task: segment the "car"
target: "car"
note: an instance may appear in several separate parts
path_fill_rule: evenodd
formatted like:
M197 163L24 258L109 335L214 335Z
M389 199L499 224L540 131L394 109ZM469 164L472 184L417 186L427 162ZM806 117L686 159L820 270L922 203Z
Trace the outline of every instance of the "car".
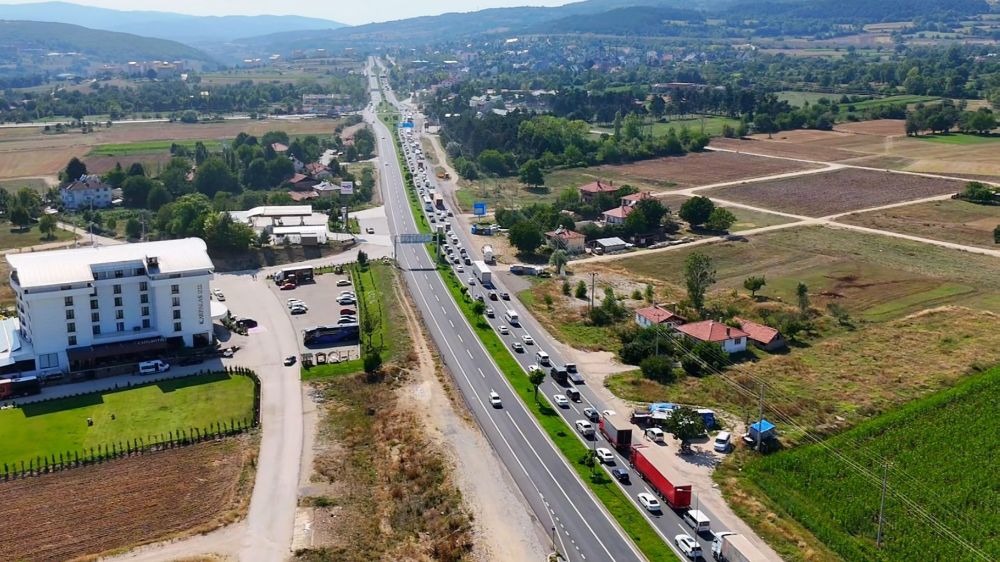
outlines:
M389 163L387 162L383 165L386 167L390 166L389 165Z
M246 329L257 327L258 323L256 320L249 318L242 318L235 321L237 322L235 323Z
M452 263L455 264L459 264L461 260L460 259L458 256L453 256L452 259Z
M680 534L675 536L674 541L680 551L688 558L695 561L703 556L701 548L697 541L692 537L686 534Z
M296 288L296 284L291 282L285 282L279 286L280 291L281 290L293 290Z
M352 291L345 291L347 290L343 291L339 294L339 297L346 297L344 296L356 297L355 293Z
M485 311L485 315L489 318L493 318L495 317L495 313L492 307L487 307Z
M348 279L340 279L339 281L338 279L336 286L341 287L345 286L349 286L353 283Z
M532 336L526 334L522 336L522 340L524 344L529 345L533 345L534 343Z
M577 430L581 435L588 436L594 436L595 432L593 425L589 422L585 420L575 420L575 426Z
M499 300L496 292L494 291L490 291L489 294L489 299L493 301Z
M636 495L640 504L648 511L654 513L658 513L662 511L661 505L658 499L650 493L643 492Z
M431 215L429 218L430 222L432 223L436 223L437 221L435 217L436 216Z
M461 264L459 264L455 266L456 271L459 272L464 272L465 270L463 265Z
M630 484L630 475L628 470L620 467L615 467L611 472L613 477L620 482L624 484Z
M283 362L284 366L290 366L295 364L297 360L296 356L292 355L285 358Z
M730 447L731 433L726 431L720 431L717 435L714 441L714 450L718 452L727 453Z
M471 285L475 285L475 278L473 277L469 277L467 280L468 283L471 287Z
M353 298L347 297L343 297L337 300L338 304L343 305L355 305L357 301Z
M216 297L217 300L222 301L226 301L225 297L223 293L220 289L217 288L212 290L212 294Z
M510 296L509 293L505 292L501 292L500 295L502 299L508 301L510 300Z
M339 319L336 324L339 325L353 324L357 323L357 319L348 318L344 317L344 318Z
M502 407L502 402L500 397L498 393L492 390L491 390L489 395L489 399L490 403L493 407L498 408Z
M463 258L463 261L465 265L472 265L472 260L468 257L467 256Z
M665 437L664 433L660 428L654 427L650 427L645 430L645 437L650 440L654 442L661 443L665 443Z
M598 459L602 462L609 465L615 463L615 458L613 453L609 449L601 447L598 447L595 452Z
M297 306L293 306L290 310L290 314L294 315L305 314L308 310L305 306L299 305L295 305Z
M296 305L305 305L304 301L300 299L296 298L291 298L287 299L287 304L288 308L291 308Z
M529 374L543 370L536 364L533 364L529 365L528 370Z
M341 316L352 316L356 315L356 311L354 309L350 308L342 308L340 311Z
M553 395L553 400L556 405L563 408L569 408L569 401L565 395L559 394L555 394L557 395Z
M588 407L589 408L585 408L583 412L586 417L592 421L596 422L600 419L600 415L596 409Z
M485 302L485 299L482 294L476 294L473 299L481 302Z
M510 333L509 328L505 325L502 325L498 326L498 332L503 335L506 335Z
M523 346L518 342L513 342L511 345L513 350L514 350L519 353L522 353L524 350Z

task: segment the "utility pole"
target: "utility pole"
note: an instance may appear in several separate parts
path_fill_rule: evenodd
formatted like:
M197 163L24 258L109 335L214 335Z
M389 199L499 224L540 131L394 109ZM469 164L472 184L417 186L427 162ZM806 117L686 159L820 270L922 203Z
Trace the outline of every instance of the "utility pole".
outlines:
M762 381L760 386L759 409L759 418L757 423L758 425L756 450L760 452L761 448L762 434L763 424L762 426L764 411L764 385Z
M885 460L881 488L881 495L878 521L878 525L876 543L876 548L881 549L883 528L884 524L884 512L887 488L887 483L889 463Z
M590 303L590 310L592 311L594 307L595 290L596 282L596 278L597 272L591 272L592 280L591 286Z

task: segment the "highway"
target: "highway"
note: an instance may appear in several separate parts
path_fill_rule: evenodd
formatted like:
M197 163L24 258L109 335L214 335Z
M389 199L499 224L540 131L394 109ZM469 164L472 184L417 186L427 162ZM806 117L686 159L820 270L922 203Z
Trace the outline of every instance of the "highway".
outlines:
M423 245L398 245L397 261L402 270L406 284L445 363L453 372L456 383L477 421L516 483L542 526L552 533L558 549L567 560L632 561L645 559L579 479L510 387L453 300ZM394 131L388 131L369 108L364 118L373 125L378 139L378 151L383 164L380 176L391 234L418 233L407 199L402 173L395 156ZM381 102L376 75L370 73L374 106ZM499 394L503 403L503 408L494 408L487 402L491 389Z

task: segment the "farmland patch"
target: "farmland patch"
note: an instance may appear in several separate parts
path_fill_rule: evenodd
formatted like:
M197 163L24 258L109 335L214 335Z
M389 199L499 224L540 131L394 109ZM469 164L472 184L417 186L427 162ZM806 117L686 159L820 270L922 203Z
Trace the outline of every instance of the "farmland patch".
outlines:
M1000 222L1000 206L977 205L963 200L946 200L923 203L864 213L851 214L838 219L839 222L909 234L940 240L989 248L996 248L992 232Z

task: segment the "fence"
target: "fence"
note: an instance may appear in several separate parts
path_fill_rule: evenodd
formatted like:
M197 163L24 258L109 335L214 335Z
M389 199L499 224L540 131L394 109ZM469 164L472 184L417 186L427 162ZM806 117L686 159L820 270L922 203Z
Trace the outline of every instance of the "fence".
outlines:
M176 448L247 433L259 427L260 423L260 380L258 375L250 369L235 367L221 371L232 376L244 376L250 379L254 385L253 406L251 419L218 421L201 428L182 428L164 433L115 442L63 453L52 454L14 463L4 463L0 477L2 481L27 478L90 465ZM152 382L138 386L145 386L158 382Z

